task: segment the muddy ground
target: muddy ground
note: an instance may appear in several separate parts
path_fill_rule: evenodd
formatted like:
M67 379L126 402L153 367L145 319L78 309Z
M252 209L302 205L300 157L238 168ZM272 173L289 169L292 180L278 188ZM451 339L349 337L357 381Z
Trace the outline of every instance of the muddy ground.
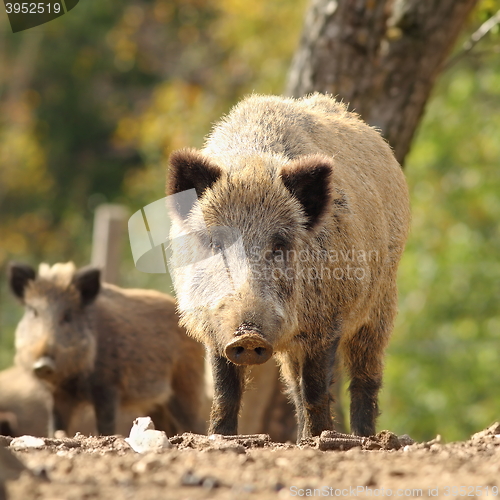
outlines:
M186 434L171 438L172 447L158 453L136 454L120 436L92 437L77 436L63 439L45 439L42 448L14 450L9 438L0 438L0 445L7 447L27 467L17 479L7 481L7 498L21 500L48 499L53 500L92 499L107 500L130 499L138 500L177 499L265 499L319 496L370 497L420 497L499 496L500 476L500 423L472 436L467 442L443 444L438 439L425 443L414 443L406 436L398 437L385 431L370 439L356 439L338 434L327 433L300 445L271 443L266 435L243 436L233 439ZM4 457L4 464L0 463L0 475L17 475L17 465Z

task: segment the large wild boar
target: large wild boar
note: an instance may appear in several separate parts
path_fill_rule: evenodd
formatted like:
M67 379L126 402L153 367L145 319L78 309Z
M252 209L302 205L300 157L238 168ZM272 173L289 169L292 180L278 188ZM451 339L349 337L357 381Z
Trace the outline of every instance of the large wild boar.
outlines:
M407 184L389 146L377 132L347 110L345 105L329 97L317 94L300 99L253 95L242 102L214 127L201 151L188 149L171 154L167 192L172 220L170 261L183 325L192 336L206 344L210 354L214 381L214 394L209 433L237 434L237 421L245 380L245 366L264 363L274 354L278 361L296 407L299 440L332 428L330 388L335 357L340 355L350 383L350 421L353 434L365 436L374 434L378 407L378 394L382 381L383 359L397 309L396 273L407 235L410 217ZM190 190L196 197L179 197Z
M200 419L204 400L204 347L187 336L184 329L179 326L174 301L171 297L155 291L123 288L100 282L100 270L89 267L76 270L73 263L52 265L40 264L38 277L30 266L12 263L9 267L10 288L25 306L25 313L16 330L16 364L32 372L46 383L54 395L55 428L67 431L75 414L86 403L91 402L95 410L98 433L103 434L114 434L117 409L139 414L150 414L158 428L170 434L187 431L204 432L204 424Z

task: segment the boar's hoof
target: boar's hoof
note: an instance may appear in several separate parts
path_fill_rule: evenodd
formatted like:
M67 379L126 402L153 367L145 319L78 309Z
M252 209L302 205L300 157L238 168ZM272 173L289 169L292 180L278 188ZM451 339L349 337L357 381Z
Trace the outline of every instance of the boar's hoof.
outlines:
M262 364L269 360L273 352L273 349L270 343L265 340L262 336L254 334L247 334L237 338L226 346L225 351L225 355L229 360L238 365L253 365Z
M45 356L36 360L32 367L35 375L40 378L47 378L51 376L55 371L55 362L51 357Z

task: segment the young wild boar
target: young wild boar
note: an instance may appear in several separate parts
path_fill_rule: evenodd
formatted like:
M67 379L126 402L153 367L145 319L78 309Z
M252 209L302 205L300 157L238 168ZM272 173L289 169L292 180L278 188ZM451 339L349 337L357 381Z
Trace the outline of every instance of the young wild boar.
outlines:
M214 394L209 433L235 434L245 376L245 366L263 363L275 354L296 406L299 440L332 428L330 389L334 359L340 354L349 379L351 432L363 436L374 435L382 376L384 351L392 329L397 306L396 272L409 227L408 191L404 176L389 147L379 133L330 97L316 94L299 100L253 95L236 106L213 130L201 151L190 149L172 153L166 195L178 195L168 199L172 215L171 263L182 322L192 336L206 344L210 354L214 380ZM193 189L197 195L188 202L178 194Z
M100 270L88 267L77 271L72 263L52 265L40 264L38 277L30 266L12 263L9 268L9 280L12 291L25 305L25 313L16 330L16 363L46 382L54 396L54 403L56 428L67 431L76 410L84 403L91 402L94 406L98 432L105 435L114 434L117 409L150 415L158 428L170 434L184 431L203 432L204 427L199 417L203 403L204 347L188 337L178 323L174 300L169 296L154 291L134 289L126 289L100 282Z

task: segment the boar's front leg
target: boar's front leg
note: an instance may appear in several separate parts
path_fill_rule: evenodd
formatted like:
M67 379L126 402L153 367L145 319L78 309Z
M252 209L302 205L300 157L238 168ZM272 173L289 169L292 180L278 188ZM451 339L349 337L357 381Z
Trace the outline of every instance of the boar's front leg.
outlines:
M333 426L331 408L332 399L330 388L333 381L333 367L339 339L334 339L330 343L312 351L292 354L288 353L280 358L282 375L288 386L289 392L292 397L296 409L297 423L297 441L310 437L320 435L323 430L331 430Z
M320 435L322 431L333 429L333 425L331 409L332 398L330 388L333 381L333 369L338 343L337 339L330 343L330 345L314 351L305 354L302 365L301 376L301 389L303 409L303 418L302 435L297 437L300 439Z
M209 434L236 435L238 424L238 415L240 408L242 395L244 387L244 367L236 365L231 362L226 358L213 353L209 353L212 369L214 388L214 393L210 421Z
M116 417L118 402L118 395L116 389L110 386L97 383L92 384L91 389L92 393L92 397L96 418L97 430L100 435L111 435L115 433L116 425Z

